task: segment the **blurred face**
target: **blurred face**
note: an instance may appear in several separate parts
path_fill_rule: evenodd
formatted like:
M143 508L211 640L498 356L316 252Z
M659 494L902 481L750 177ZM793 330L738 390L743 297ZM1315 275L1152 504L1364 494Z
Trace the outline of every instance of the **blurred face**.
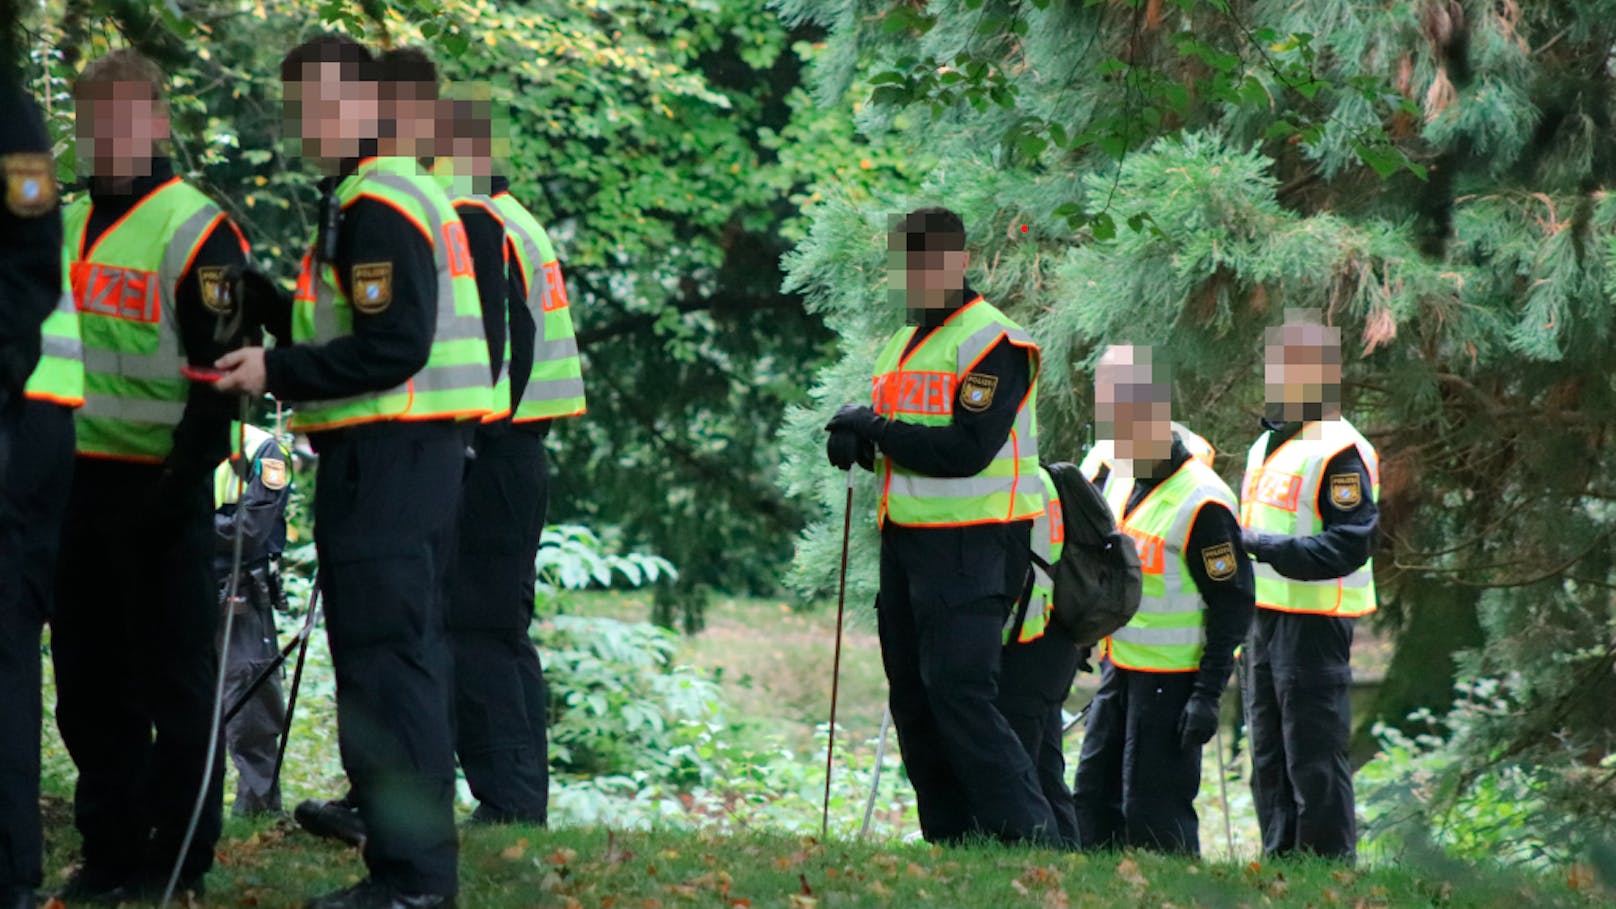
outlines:
M418 158L434 157L439 151L435 148L436 124L439 114L439 103L431 97L428 90L414 83L404 82L384 86L380 117L386 125L380 151L383 156Z
M151 86L144 82L110 82L89 85L77 100L75 123L79 161L87 162L91 176L115 179L150 175L158 144L171 136L167 104L153 98Z
M1270 330L1265 347L1265 393L1267 417L1271 420L1285 422L1314 421L1333 417L1339 412L1341 371L1340 336L1338 328L1312 324L1289 324Z
M1095 402L1099 438L1113 442L1116 458L1134 465L1134 475L1142 475L1142 468L1171 458L1173 436L1171 424L1170 389L1166 382L1158 381L1151 364L1150 349L1145 347L1117 346L1109 349L1096 367Z
M285 83L287 130L300 138L301 155L327 164L360 155L363 141L377 138L380 115L376 89L374 82L358 78L357 65L352 63L321 62L305 64L302 80Z
M969 253L963 250L909 250L909 237L903 233L889 235L888 275L890 288L900 293L904 307L911 310L947 308L952 301L951 295L964 288Z
M489 133L490 124L476 113L468 104L445 101L439 108L436 146L438 158L447 159L457 190L486 194L493 171L492 139Z

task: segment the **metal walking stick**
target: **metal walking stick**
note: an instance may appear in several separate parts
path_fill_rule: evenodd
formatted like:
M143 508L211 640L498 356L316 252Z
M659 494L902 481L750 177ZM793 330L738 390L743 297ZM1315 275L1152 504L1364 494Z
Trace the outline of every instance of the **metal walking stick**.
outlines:
M1228 776L1225 761L1221 723L1217 726L1214 743L1217 751L1217 759L1222 802L1222 810L1228 854L1229 859L1234 859L1235 853L1232 831L1231 811L1228 799Z
M868 831L881 778L885 749L891 718L890 703L884 711L880 729L871 788L867 801L858 838L863 839Z
M288 695L288 701L270 784L270 792L275 790L283 764L306 658L307 647L318 612L321 589L320 584L320 574L317 570L313 585L305 625L300 635L301 639L298 649L298 656L290 689Z
M830 724L828 732L825 783L822 811L821 839L828 837L828 813L833 762L836 713L839 690L839 677L845 609L845 591L846 587L854 480L851 467L847 472L844 511L844 525L842 537L835 644L833 662L833 673L830 712Z

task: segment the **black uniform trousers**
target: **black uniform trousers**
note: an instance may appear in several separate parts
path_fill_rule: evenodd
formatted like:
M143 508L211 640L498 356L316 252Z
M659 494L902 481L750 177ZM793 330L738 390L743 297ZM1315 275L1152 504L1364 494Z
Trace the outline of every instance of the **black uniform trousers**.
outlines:
M451 574L448 622L455 664L456 750L469 787L480 803L475 817L479 820L544 824L547 818L547 691L540 659L527 631L533 615L536 582L535 561L544 524L548 487L548 469L542 433L509 424L489 424L478 431L476 451L463 487L457 553Z
M1023 589L1030 561L1030 521L951 528L909 528L887 522L882 535L878 624L891 708L906 772L915 790L922 833L928 842L954 843L976 832L1010 841L1055 841L1056 821L1038 783L1031 758L997 705L1003 628L1017 595Z
M0 899L13 889L32 890L42 883L41 827L39 812L41 705L41 630L51 613L63 517L72 477L74 433L71 410L55 404L31 401L17 404L9 426L0 429L7 437L12 456L0 487Z
M1253 759L1253 789L1265 855L1277 856L1303 852L1353 861L1356 842L1354 789L1348 751L1350 740L1350 653L1354 621L1332 616L1293 614L1259 608L1254 628L1246 707Z
M1132 847L1172 853L1199 854L1198 818L1193 804L1201 782L1201 748L1181 749L1178 725L1197 678L1196 672L1160 673L1123 669L1105 660L1102 669L1101 686L1091 706L1074 785L1074 796L1081 848L1087 850Z
M353 798L368 832L363 856L372 878L405 892L451 895L457 891L457 841L453 812L455 782L451 717L451 657L444 629L442 593L459 500L465 452L461 428L449 420L421 423L382 422L311 436L319 456L315 502L315 533L328 636L336 676L339 743Z
M1066 783L1066 766L1063 744L1063 706L1075 680L1080 660L1076 643L1056 626L1050 625L1041 637L1027 643L1013 643L1005 647L1002 658L998 704L1033 763L1040 787L1053 812L1060 838L1067 845L1076 846L1078 842L1077 820L1071 792Z
M211 779L196 836L181 865L186 878L209 871L221 828L222 750L211 767L206 765L218 660L218 606L212 568L213 538L211 489L206 476L182 483L164 480L161 466L80 457L75 464L58 573L52 644L57 679L59 731L78 769L74 811L86 865L103 875L166 875L177 855L202 780Z
M226 726L225 735L230 757L238 773L233 811L236 815L281 811L282 803L279 781L275 778L275 765L285 713L282 673L272 673L252 694L239 713ZM225 708L235 704L259 675L277 660L279 653L273 598L267 584L272 567L266 558L256 564L243 566L237 585L237 601L229 638L223 647L226 663ZM220 577L221 604L229 591L230 574L227 568Z

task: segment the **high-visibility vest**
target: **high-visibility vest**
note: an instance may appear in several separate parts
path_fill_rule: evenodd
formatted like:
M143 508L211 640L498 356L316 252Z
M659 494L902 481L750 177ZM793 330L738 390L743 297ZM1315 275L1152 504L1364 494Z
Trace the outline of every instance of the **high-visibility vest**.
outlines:
M64 243L63 250L64 289L55 308L41 326L41 357L26 383L25 396L30 399L49 402L75 408L82 406L84 397L83 345L80 335L78 314L71 287L66 280L69 263L68 247Z
M242 450L223 461L216 467L214 481L214 498L215 508L237 503L244 488L261 469L260 452L268 443L275 442L283 458L289 462L292 453L288 443L266 430L248 423L244 428L239 422L231 422L231 438L233 443L238 437L237 432L243 433ZM245 459L249 465L238 473L238 459Z
M877 466L882 488L877 520L909 526L958 526L1032 519L1043 513L1045 496L1037 456L1036 404L1040 355L1038 347L1023 329L979 296L952 314L909 353L904 352L917 327L900 328L878 357L873 380L874 409L885 416L925 426L950 425L960 395L981 395L991 400L993 388L968 385L966 379L983 356L1002 339L1026 350L1030 356L1030 386L1018 409L1010 434L987 467L975 476L962 478L931 477L908 470L883 454Z
M1115 470L1114 441L1107 439L1096 441L1085 456L1080 466L1080 471L1092 484L1103 470ZM1213 466L1216 453L1209 441L1175 421L1170 424L1173 432L1184 445L1191 456L1209 466Z
M172 432L183 416L190 383L180 374L186 360L176 314L177 287L201 246L225 213L201 192L175 177L154 189L88 247L84 244L93 201L82 196L63 212L70 287L78 314L84 373L83 405L75 414L79 455L145 462L162 462L173 446Z
M418 162L405 158L369 158L335 188L339 204L345 208L366 197L386 203L412 221L431 242L436 269L437 317L428 362L415 376L395 388L334 400L300 403L292 418L292 429L301 432L316 432L356 424L387 420L415 421L480 418L492 410L491 366L473 268L463 226L443 190L432 179L420 175ZM342 288L352 276L343 274L341 284L331 262L314 263L312 251L305 255L293 306L293 336L296 343L322 344L352 334L355 308Z
M502 360L498 372L493 374L493 387L491 411L482 417L483 422L496 422L510 416L512 412L512 388L510 372L511 345L509 316L505 301L500 301L501 311L506 312L506 327ZM458 191L448 167L441 167L435 171L437 183L444 188L457 212L468 207L480 209L487 213L504 231L505 219L487 195ZM501 246L502 254L508 254L507 245L502 241ZM441 164L449 159L439 159Z
M527 291L527 305L536 328L532 370L521 400L517 402L512 419L517 423L582 415L587 409L582 367L569 301L558 257L545 229L532 214L506 191L492 196L494 205L503 216Z
M1032 581L1029 598L1021 625L1015 636L1015 643L1026 643L1036 640L1046 634L1053 608L1053 579L1050 572L1061 557L1065 544L1063 515L1058 493L1053 480L1046 470L1039 468L1045 499L1045 512L1033 519L1031 542L1032 554L1051 568L1047 571L1036 559L1032 563ZM1013 629L1007 626L1004 631L1005 643L1010 643Z
M1378 452L1345 418L1323 421L1309 422L1270 455L1266 455L1272 432L1265 432L1251 448L1242 485L1240 523L1246 529L1286 536L1312 536L1322 533L1325 527L1317 505L1321 484L1326 483L1325 469L1331 459L1349 447L1355 447L1371 478L1370 500L1378 502L1379 484ZM1368 560L1344 578L1315 581L1287 579L1266 563L1255 562L1256 607L1286 612L1355 617L1369 614L1377 609L1372 560ZM1346 484L1331 490L1344 504L1366 492Z
M1201 459L1189 458L1174 473L1150 490L1130 512L1125 509L1134 487L1134 479L1112 472L1102 490L1118 521L1118 529L1134 541L1141 562L1142 592L1139 610L1129 622L1104 641L1104 651L1118 667L1151 672L1189 672L1198 670L1204 647L1204 601L1188 565L1190 557L1214 560L1204 566L1213 577L1237 570L1235 548L1230 544L1227 552L1187 553L1188 539L1196 515L1207 503L1220 503L1234 512L1237 506L1233 491Z

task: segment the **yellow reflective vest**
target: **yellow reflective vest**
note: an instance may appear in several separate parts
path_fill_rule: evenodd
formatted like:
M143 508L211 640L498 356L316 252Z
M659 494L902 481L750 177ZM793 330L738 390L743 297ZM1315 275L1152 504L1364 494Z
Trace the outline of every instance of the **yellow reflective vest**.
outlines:
M1324 523L1316 505L1328 462L1345 449L1355 446L1371 477L1371 490L1361 490L1356 476L1351 484L1334 484L1329 492L1348 508L1366 493L1378 502L1379 468L1377 451L1346 419L1309 422L1270 455L1266 454L1272 432L1265 432L1250 449L1241 491L1240 522L1245 529L1287 536L1312 536L1324 532ZM1255 562L1256 607L1285 612L1355 617L1373 613L1377 607L1371 559L1344 578L1315 581L1287 579L1266 563Z
M991 401L991 389L973 388L966 379L979 361L1001 338L1029 352L1031 385L1018 410L1011 432L989 465L979 475L963 478L932 477L912 472L885 456L879 457L876 470L882 489L877 519L907 526L956 526L1029 520L1045 512L1045 492L1038 465L1036 407L1040 354L1035 342L1016 323L978 296L955 312L906 355L905 350L918 329L912 326L898 330L878 357L873 382L873 409L884 416L922 425L949 425L961 397L986 394Z

